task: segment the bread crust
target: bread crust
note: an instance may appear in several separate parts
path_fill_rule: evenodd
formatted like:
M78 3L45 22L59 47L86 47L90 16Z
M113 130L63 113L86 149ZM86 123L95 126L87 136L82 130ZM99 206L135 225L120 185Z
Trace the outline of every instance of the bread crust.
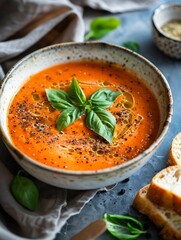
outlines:
M169 223L166 223L166 224L160 232L160 235L162 239L167 240L180 240L181 238L181 233L180 233L176 231L175 230Z
M168 166L176 165L181 166L181 132L180 132L173 138L169 151L168 160L167 162Z
M174 154L173 148L171 147L170 146L169 153L167 162L167 166L169 166L178 165L178 163L177 159Z
M176 211L181 217L181 196L177 195L178 194L173 194L173 210Z
M151 183L140 189L135 198L133 202L133 207L139 211L143 214L147 215L150 219L157 227L161 229L160 234L161 238L165 240L181 240L181 132L174 137L171 145L169 150L169 154L167 164L168 167L162 170L153 177Z
M153 203L175 211L180 215L181 215L181 192L177 193L174 188L176 183L175 182L177 179L181 174L181 167L179 166L169 166L158 173L153 177L148 190L147 195L148 199L153 202ZM168 179L164 181L166 182L164 185L163 179ZM181 180L180 182L180 188L181 186ZM178 174L179 176L177 176L177 172ZM179 179L178 179L178 183L179 183Z
M143 214L147 215L151 221L155 224L155 226L161 229L160 234L161 238L165 240L180 240L181 238L181 216L179 215L174 211L170 209L167 209L158 205L157 205L150 201L147 197L147 193L150 186L149 184L139 190L133 202L133 207Z
M167 220L164 215L160 213L155 206L147 197L147 192L149 188L150 185L149 184L139 190L133 202L133 207L143 214L147 215L154 223L158 228L162 228L165 224Z

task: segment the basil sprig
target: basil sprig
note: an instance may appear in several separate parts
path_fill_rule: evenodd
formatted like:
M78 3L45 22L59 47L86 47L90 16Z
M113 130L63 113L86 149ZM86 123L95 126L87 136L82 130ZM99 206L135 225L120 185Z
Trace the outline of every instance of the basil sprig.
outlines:
M48 100L53 108L62 111L56 120L57 126L58 131L61 131L72 123L76 121L82 114L86 114L86 118L85 122L87 127L105 139L110 143L112 142L114 132L116 123L115 117L105 109L109 107L113 104L115 100L121 93L113 90L103 88L96 91L90 96L88 100L86 100L86 97L83 91L79 85L77 79L73 78L71 83L67 92L62 90L46 89L46 93Z
M91 39L97 39L105 36L106 35L110 32L116 29L121 24L121 20L119 18L113 17L98 17L94 19L93 19L90 24L90 31L85 35L84 39L85 41Z
M33 181L29 178L25 176L22 175L24 171L22 170L20 170L12 181L10 187L11 192L14 197L19 204L28 209L32 211L34 211L37 209L39 201L39 191L37 187Z
M118 239L123 240L132 240L136 239L142 234L146 233L146 232L143 227L143 224L138 220L130 216L121 215L113 214L109 214L105 213L103 217L103 218L106 222L107 226L107 230L115 237Z

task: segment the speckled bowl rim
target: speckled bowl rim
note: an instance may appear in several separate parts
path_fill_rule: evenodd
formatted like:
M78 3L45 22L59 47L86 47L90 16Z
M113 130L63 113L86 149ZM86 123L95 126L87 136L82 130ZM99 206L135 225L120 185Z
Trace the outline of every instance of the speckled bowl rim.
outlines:
M175 6L177 6L181 8L181 3L177 2L173 2L175 3L166 3L162 4L154 10L154 11L151 18L152 20L152 24L162 37L164 37L169 40L171 40L177 43L181 43L181 40L176 39L169 36L162 31L157 25L154 20L154 18L156 15L157 14L158 14L163 10L166 8L171 8Z
M1 126L0 127L0 133L5 143L9 146L11 150L17 153L21 156L26 157L26 161L28 161L34 165L35 165L41 169L44 169L52 172L53 173L59 173L65 175L78 175L83 176L96 175L113 172L117 170L126 168L134 163L138 162L142 159L146 157L150 154L160 145L164 138L169 128L170 123L172 118L172 114L173 108L172 109L173 101L171 90L167 81L165 77L157 67L144 57L137 53L124 47L108 43L100 42L77 42L75 43L72 42L68 43L64 43L56 44L46 47L42 48L31 53L26 56L19 61L9 70L4 78L1 86L0 91L1 92L6 82L13 72L15 70L20 66L30 59L38 55L42 52L57 48L61 48L63 46L69 46L94 45L103 47L107 46L109 47L113 47L119 51L120 50L125 52L129 55L137 58L141 61L150 66L153 70L157 72L166 88L168 96L168 114L161 132L157 139L142 153L136 157L126 162L119 165L103 169L95 170L82 171L70 170L59 169L48 166L41 164L27 156L27 155L23 153L14 146L12 142L7 139Z

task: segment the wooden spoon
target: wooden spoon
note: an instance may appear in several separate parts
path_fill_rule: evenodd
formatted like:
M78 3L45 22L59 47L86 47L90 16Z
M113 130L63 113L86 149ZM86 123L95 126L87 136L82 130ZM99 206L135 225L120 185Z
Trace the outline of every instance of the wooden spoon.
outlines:
M71 238L70 240L93 240L97 237L101 235L102 233L106 231L107 228L106 223L104 220L98 219L100 220L97 220L93 222L86 227L78 233Z

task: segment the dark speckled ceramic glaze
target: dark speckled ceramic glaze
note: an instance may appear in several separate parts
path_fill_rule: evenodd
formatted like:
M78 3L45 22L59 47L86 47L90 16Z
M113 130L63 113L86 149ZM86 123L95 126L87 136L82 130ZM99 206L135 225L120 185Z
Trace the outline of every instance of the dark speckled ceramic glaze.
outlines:
M177 40L170 37L164 33L161 29L161 28L165 23L170 21L173 20L177 20L181 21L181 4L177 3L169 3L159 6L154 12L152 18L152 23L153 39L157 47L163 52L167 55L173 58L180 59L181 59L181 40Z
M169 127L172 115L172 98L170 89L166 79L156 67L145 58L131 51L124 48L108 44L95 42L88 43L74 43L60 44L47 47L34 52L21 60L9 71L5 77L1 87L0 98L0 127L2 136L5 143L11 153L22 168L38 179L55 186L70 189L94 189L111 185L131 176L136 171L144 165L159 146L164 138ZM8 132L7 121L7 111L12 98L29 76L38 72L46 68L57 64L80 59L89 59L93 62L95 59L104 60L119 64L134 71L139 77L144 79L145 84L149 86L157 98L161 114L159 133L157 138L153 144L144 152L135 158L121 165L97 171L72 171L56 169L43 165L24 155L13 146Z

